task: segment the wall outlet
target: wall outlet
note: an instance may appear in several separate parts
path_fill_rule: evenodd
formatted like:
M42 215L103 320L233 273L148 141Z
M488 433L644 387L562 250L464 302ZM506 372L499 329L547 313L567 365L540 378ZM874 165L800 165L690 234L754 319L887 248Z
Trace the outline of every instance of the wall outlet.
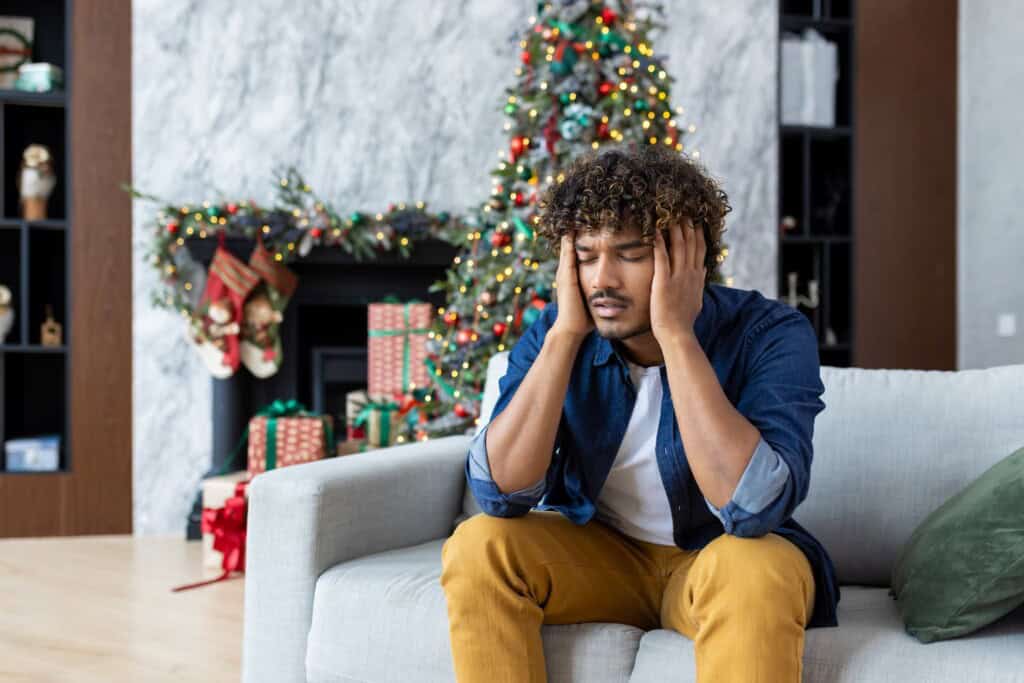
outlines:
M1016 316L1012 313L1001 313L997 319L997 335L1001 337L1010 337L1016 335Z

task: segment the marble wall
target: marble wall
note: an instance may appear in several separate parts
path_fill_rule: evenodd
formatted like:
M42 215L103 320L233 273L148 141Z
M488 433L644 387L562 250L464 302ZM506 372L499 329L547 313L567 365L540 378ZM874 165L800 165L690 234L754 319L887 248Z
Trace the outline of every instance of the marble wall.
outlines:
M294 163L316 190L341 206L373 210L393 201L426 201L431 208L459 210L477 203L490 191L489 170L506 142L500 108L518 62L518 42L535 2L380 0L376 2L252 0L245 3L133 1L133 183L145 191L178 202L241 196L264 202L273 198L273 168ZM777 161L776 124L777 4L761 0L667 0L667 30L653 39L655 51L666 56L674 79L672 102L686 110L680 122L697 127L687 143L721 181L733 205L725 238L731 250L723 271L733 285L775 296ZM211 379L184 338L184 322L175 314L151 308L149 295L157 280L145 258L154 206L140 202L134 212L134 528L136 534L182 534L199 480L211 461Z

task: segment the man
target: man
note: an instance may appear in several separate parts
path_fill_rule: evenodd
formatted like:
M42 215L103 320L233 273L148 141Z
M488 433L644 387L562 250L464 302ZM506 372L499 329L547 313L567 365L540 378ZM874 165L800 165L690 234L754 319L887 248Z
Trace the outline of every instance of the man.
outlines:
M651 149L639 152L615 150L578 159L542 199L541 234L558 247L557 297L512 348L490 420L473 440L466 464L467 483L483 511L461 523L443 546L441 582L446 593L454 668L459 683L547 681L540 625L615 621L643 629L672 628L694 641L697 677L700 682L800 681L805 628L835 625L839 590L831 559L819 542L790 516L808 494L814 418L825 408L815 332L804 314L758 293L713 284L728 200L715 181L679 154Z

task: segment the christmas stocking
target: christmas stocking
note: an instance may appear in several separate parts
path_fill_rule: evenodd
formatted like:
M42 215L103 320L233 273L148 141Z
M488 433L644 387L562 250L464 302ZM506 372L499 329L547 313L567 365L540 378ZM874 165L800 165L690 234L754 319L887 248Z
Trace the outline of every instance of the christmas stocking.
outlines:
M241 361L253 375L260 378L269 377L277 372L283 360L282 346L279 331L284 311L298 283L298 278L284 265L275 261L263 244L259 239L248 264L263 280L245 303L241 339Z
M244 300L259 282L259 275L225 249L222 242L216 249L196 315L192 321L190 334L202 359L214 377L223 379L231 376L238 369L240 362L239 338Z

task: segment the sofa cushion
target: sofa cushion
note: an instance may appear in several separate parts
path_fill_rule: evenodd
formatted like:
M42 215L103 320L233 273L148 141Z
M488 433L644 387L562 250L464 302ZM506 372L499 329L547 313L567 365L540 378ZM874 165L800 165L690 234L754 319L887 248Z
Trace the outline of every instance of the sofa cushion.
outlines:
M441 551L445 538L426 543L371 555L337 565L323 573L317 581L306 658L307 679L312 683L398 682L447 683L454 680L449 637L446 598L440 583ZM625 683L629 677L643 630L627 625L606 623L585 623L566 625L543 625L541 631L550 683L584 682Z
M1024 421L1020 418L1024 397L1024 364L956 371L890 370L822 366L821 371L826 408L816 419L813 440L814 452L808 496L792 515L825 546L835 564L839 583L888 587L894 561L913 531L930 512L1024 442Z
M803 682L808 683L860 683L876 681L927 681L931 683L961 683L965 681L984 681L988 683L1024 683L1024 607L972 635L957 639L924 645L905 632L895 603L884 588L843 586L838 616L839 627L809 629L805 633ZM674 631L661 629L647 632L642 639L630 683L652 683L666 681L696 681L693 642Z
M913 534L896 563L893 573L891 594L895 596L908 632L923 642L952 638L972 632L1024 604L1024 451L1022 447L995 465L929 515Z

